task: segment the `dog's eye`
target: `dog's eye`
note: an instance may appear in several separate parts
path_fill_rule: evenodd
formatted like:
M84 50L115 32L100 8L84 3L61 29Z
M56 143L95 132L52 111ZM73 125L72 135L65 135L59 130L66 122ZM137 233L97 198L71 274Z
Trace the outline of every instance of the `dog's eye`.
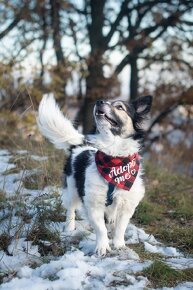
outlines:
M120 105L119 105L115 107L119 110L124 110L124 108Z

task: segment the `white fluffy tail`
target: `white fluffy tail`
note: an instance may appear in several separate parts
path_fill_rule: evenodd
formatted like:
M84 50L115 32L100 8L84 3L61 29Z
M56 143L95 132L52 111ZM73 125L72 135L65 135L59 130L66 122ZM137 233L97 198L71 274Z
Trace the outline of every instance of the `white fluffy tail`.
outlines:
M56 148L66 150L72 145L78 145L83 143L84 136L77 131L73 126L70 120L65 117L62 113L52 94L47 94L49 95L44 95L39 106L38 117L38 123L39 129L44 136L49 139L50 142L54 144Z

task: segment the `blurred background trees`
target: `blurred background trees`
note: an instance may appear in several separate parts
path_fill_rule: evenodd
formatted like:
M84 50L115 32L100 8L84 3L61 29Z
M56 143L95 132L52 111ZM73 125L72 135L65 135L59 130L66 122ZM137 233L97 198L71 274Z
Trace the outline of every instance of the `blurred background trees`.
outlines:
M82 125L85 133L89 132L93 127L92 114L93 105L97 99L121 97L128 100L147 93L154 95L154 109L152 119L148 131L148 144L158 143L163 136L166 140L172 130L180 130L185 131L192 126L193 81L192 82L193 53L192 49L193 39L193 1L170 0L172 1L136 0L129 1L125 0L81 0L77 1L57 0L12 0L8 1L0 0L0 100L2 109L23 110L29 109L32 105L36 108L41 98L43 93L53 92L60 104L69 110L73 108L77 123ZM180 125L176 118L184 120Z

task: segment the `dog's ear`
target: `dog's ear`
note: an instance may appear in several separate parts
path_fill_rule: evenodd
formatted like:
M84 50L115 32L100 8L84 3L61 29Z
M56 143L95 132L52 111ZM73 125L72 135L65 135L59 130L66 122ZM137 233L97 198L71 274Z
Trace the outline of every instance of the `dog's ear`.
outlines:
M140 97L133 101L132 103L134 107L137 114L141 116L143 116L149 113L150 109L151 109L152 101L153 100L152 96L149 95L147 96Z

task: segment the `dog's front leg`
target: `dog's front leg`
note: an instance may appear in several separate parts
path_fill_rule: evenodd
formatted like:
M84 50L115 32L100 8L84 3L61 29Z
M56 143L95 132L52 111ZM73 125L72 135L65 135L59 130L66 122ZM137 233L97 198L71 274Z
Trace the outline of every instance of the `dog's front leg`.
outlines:
M131 209L128 205L127 207L127 203L126 203L120 207L117 212L117 215L115 225L114 235L113 240L113 244L115 248L120 248L125 247L125 242L124 237L126 229L130 219L132 216L134 212L134 209Z
M96 245L95 252L99 255L105 255L106 253L106 251L110 251L109 241L108 238L107 233L107 229L105 225L104 214L104 210L99 208L87 208L88 215L90 222L91 222L96 234Z

